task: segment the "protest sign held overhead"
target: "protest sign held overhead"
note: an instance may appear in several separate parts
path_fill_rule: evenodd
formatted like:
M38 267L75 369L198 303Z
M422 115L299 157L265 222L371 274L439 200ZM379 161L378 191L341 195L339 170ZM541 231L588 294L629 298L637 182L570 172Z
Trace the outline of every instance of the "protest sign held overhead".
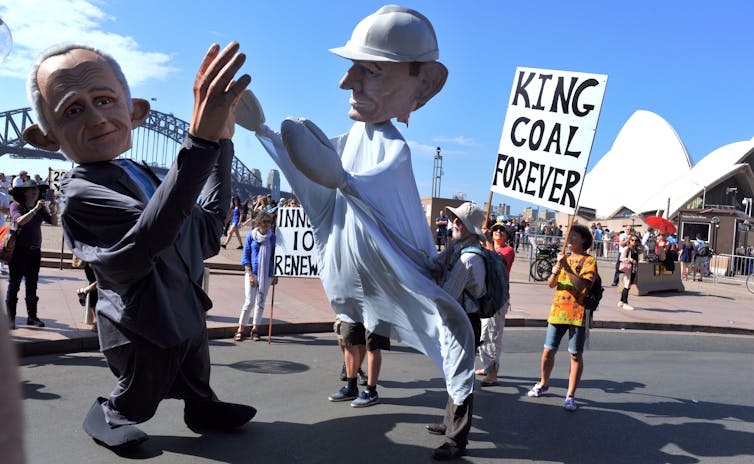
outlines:
M275 262L275 275L281 277L300 277L315 278L319 277L320 271L317 261L317 248L314 241L314 232L308 217L303 208L278 208L277 213L276 246L274 264Z
M491 191L573 215L577 205L596 129L607 81L606 75L528 68L517 68L515 75L495 166Z

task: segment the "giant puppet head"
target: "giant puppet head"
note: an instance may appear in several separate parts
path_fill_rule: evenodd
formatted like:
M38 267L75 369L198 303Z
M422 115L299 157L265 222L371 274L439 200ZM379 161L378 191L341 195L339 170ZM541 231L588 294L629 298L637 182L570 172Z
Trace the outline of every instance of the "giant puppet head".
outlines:
M353 64L339 83L340 87L352 91L349 114L352 119L369 123L381 123L394 118L407 124L411 112L421 107L442 89L447 77L447 68L437 60L439 53L435 31L427 18L415 10L393 5L383 7L357 24L345 46L331 49L332 53L351 60Z
M37 123L25 128L23 135L25 141L38 148L50 151L62 150L70 159L78 163L83 163L112 160L130 148L132 129L139 126L147 117L150 107L146 100L131 98L127 82L119 65L112 57L94 48L76 44L69 44L51 49L40 56L29 76L28 85L29 98L37 114Z

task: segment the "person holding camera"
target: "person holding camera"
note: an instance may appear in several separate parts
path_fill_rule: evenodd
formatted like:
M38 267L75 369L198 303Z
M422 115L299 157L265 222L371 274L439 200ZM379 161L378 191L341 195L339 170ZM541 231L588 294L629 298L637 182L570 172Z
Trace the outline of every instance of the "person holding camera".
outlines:
M41 261L41 248L42 240L41 225L43 221L57 226L57 206L54 202L48 206L46 202L40 199L41 192L47 190L47 185L38 185L34 180L26 180L21 184L12 188L11 193L13 200L10 205L10 218L17 227L15 247L9 264L10 270L8 287L6 297L6 304L11 330L15 328L15 321L18 298L21 282L25 279L25 297L27 313L27 325L35 327L44 327L45 325L37 316L37 285Z

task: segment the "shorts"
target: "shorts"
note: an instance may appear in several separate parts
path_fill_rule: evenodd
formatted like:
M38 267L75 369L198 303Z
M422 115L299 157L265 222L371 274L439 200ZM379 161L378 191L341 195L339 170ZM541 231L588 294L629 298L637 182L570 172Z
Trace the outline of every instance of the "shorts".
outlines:
M338 320L335 325L336 334L342 339L344 346L362 345L366 345L368 351L383 350L390 350L390 342L389 338L367 331L362 323L350 323Z
M582 327L565 324L548 324L548 327L545 341L544 348L557 351L564 333L569 332L568 352L572 354L579 354L583 353L586 339L586 328Z

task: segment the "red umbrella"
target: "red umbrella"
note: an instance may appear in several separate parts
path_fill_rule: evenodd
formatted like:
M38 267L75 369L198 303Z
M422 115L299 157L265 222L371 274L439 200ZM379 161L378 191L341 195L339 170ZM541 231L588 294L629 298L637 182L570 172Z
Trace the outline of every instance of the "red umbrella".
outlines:
M671 222L663 217L657 216L647 216L644 220L647 224L661 232L668 234L675 233L677 229L675 225Z

